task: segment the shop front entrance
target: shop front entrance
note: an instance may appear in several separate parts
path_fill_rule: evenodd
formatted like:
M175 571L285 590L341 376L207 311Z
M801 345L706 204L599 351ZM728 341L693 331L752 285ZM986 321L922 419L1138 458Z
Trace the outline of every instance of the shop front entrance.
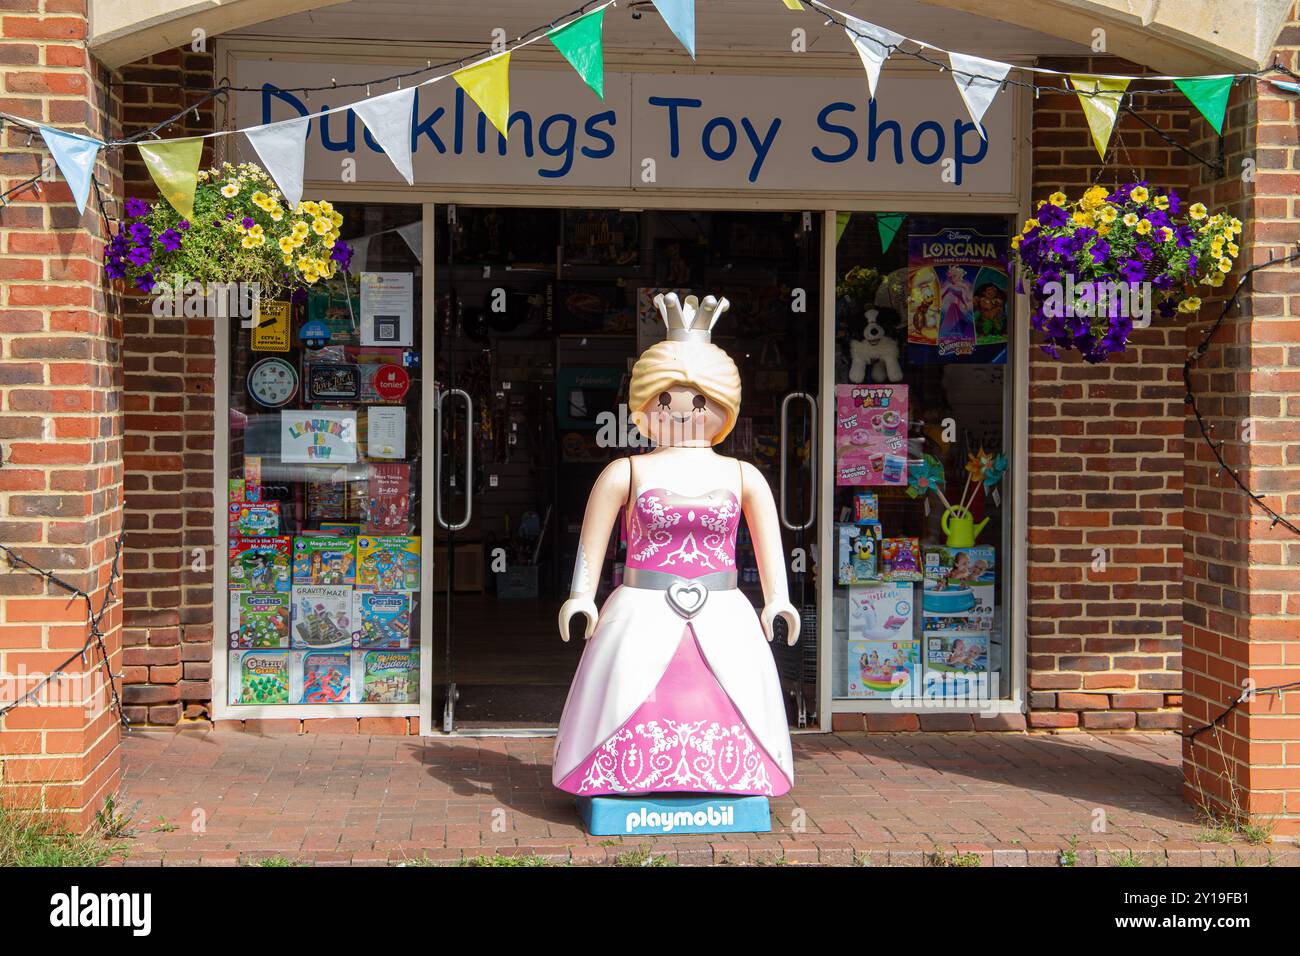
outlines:
M584 645L578 632L566 643L557 632L557 611L568 594L587 495L600 470L616 458L648 450L630 421L626 400L631 365L664 331L651 299L659 292L725 295L732 302L713 339L733 356L742 373L743 401L739 423L719 452L754 462L772 484L790 560L791 600L803 610L804 638L795 648L773 643L789 697L791 723L807 723L814 705L817 602L812 572L816 540L822 216L798 211L728 212L438 205L434 209L433 305L435 349L424 370L437 389L425 446L433 456L430 627L426 725L449 733L554 728ZM626 542L620 527L600 573L600 602L621 579ZM738 559L741 586L757 604L762 595L753 553L742 530Z

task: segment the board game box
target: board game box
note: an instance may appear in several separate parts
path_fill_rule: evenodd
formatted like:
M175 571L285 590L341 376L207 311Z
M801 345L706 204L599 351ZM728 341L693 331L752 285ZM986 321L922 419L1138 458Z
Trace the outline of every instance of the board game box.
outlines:
M256 705L285 704L289 703L288 651L239 650L231 652L229 658L229 697L231 705Z
M336 704L353 702L352 655L350 651L310 650L294 650L290 656L290 700L298 704Z
M295 538L292 565L292 585L342 585L350 587L355 583L356 561L355 557L356 539L352 537L322 534L318 535L300 535Z
M244 501L236 502L232 501L228 507L228 529L231 536L276 536L280 529L280 502L251 503Z
M419 689L419 656L417 651L368 650L358 652L362 660L362 672L361 703L413 703L418 701Z
M390 591L413 590L420 588L421 565L420 540L418 536L395 536L363 536L357 539L357 560L356 587L360 590Z
M304 585L294 584L292 591L293 623L291 646L298 648L347 648L351 646L353 625L352 590L348 586Z
M289 595L281 592L236 591L229 594L229 644L232 649L280 649L289 647L289 628L290 620Z
M354 595L354 630L352 636L352 647L359 649L408 649L411 645L411 626L414 610L414 592L370 592L356 591Z
M250 537L231 540L228 551L228 589L233 590L276 591L288 591L290 587L290 538L286 536L274 537Z

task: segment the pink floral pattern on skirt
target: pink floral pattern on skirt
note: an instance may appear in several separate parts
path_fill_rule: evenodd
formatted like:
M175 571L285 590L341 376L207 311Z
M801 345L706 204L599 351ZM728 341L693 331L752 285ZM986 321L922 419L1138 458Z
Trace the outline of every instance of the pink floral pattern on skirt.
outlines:
M634 714L559 784L567 792L588 796L658 792L713 792L752 795L779 796L789 791L791 783L754 737L706 663L690 625L686 626L672 661L653 692Z

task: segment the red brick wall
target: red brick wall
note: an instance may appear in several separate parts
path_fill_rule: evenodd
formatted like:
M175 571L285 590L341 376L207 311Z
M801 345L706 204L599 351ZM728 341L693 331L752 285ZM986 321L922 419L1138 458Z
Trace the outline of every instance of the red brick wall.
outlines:
M1072 354L1056 361L1031 344L1029 399L1028 685L1031 728L1161 729L1178 727L1181 685L1180 668L1183 443L1181 370L1184 320L1153 317L1151 328L1134 331L1127 351L1093 367ZM1120 119L1105 168L1101 167L1076 95L1041 93L1033 109L1033 199L1043 199L1058 188L1073 197L1095 182L1106 186L1142 178L1186 194L1193 175L1186 158L1131 116ZM1189 107L1179 97L1136 96L1141 115L1180 142L1188 139ZM1109 60L1046 63L1055 69L1136 72L1136 67Z
M1185 429L1187 522L1184 591L1187 696L1184 704L1188 728L1203 726L1222 712L1250 679L1258 689L1300 680L1300 538L1271 524L1223 474L1190 417ZM1300 290L1300 270L1290 266L1255 274L1251 292L1219 331L1193 374L1192 388L1229 465L1276 510L1300 525ZM1283 696L1261 695L1229 716L1217 731L1207 731L1184 745L1187 799L1227 815L1271 819L1277 835L1300 835L1300 691ZM1300 189L1296 99L1264 82L1235 89L1225 130L1227 176L1202 181L1196 196L1210 206L1227 209L1245 222L1241 263L1254 264L1295 252L1300 236L1295 197ZM1278 40L1277 58L1292 69L1300 68L1300 10ZM1200 342L1205 328L1219 314L1221 302L1208 303L1185 341L1189 350ZM1242 441L1246 421L1254 425L1253 441ZM1257 166L1253 181L1245 176L1247 159ZM1200 134L1209 142L1214 134L1200 122Z
M146 299L132 296L125 311L123 344L125 441L125 521L130 534L125 570L127 593L123 633L127 713L134 723L170 726L207 717L211 695L213 447L214 322L209 319L154 317ZM163 121L199 99L213 84L213 56L183 48L164 52L119 70L125 126L132 131ZM126 195L154 199L158 193L137 153L129 152L124 171ZM207 102L165 133L171 137L213 129L213 105Z
M99 278L105 231L92 203L82 217L62 176L35 192L25 190L0 211L0 468L0 541L102 602L121 519L122 480L120 322ZM116 786L119 775L117 716L107 709L108 694L86 696L84 687L52 706L19 706L0 720L0 797L19 806L64 812L84 824ZM0 4L0 110L104 138L117 134L105 78L85 53L86 17L81 0L29 0ZM4 564L0 571L0 671L7 676L50 672L86 642L85 604L39 578ZM0 187L7 188L33 175L50 156L39 139L7 125L0 157ZM121 670L120 603L102 621L113 672ZM116 154L103 154L96 173L111 200L120 187ZM84 665L77 656L63 671L74 676L97 669L99 654L91 653ZM7 680L0 688L0 700L12 700L16 686Z

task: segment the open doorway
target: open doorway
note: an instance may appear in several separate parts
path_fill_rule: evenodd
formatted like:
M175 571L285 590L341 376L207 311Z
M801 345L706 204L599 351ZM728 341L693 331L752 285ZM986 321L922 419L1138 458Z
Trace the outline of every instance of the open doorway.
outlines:
M799 212L707 212L438 206L435 246L436 346L432 374L441 398L434 447L438 519L433 530L433 706L445 729L555 727L584 645L579 635L565 644L556 629L557 612L568 592L588 491L606 463L639 450L625 404L631 366L644 348L663 336L652 300L658 291L726 296L732 304L713 337L737 362L744 383L741 418L720 452L751 461L768 477L778 501L789 548L811 553L816 541L816 458L821 216ZM796 720L799 683L814 672L816 592L810 556L791 573L791 600L806 611L805 640L796 651L776 650L792 692L791 719ZM624 552L621 527L601 573L600 601L620 582ZM757 603L762 597L753 555L742 529L739 560L741 585Z

